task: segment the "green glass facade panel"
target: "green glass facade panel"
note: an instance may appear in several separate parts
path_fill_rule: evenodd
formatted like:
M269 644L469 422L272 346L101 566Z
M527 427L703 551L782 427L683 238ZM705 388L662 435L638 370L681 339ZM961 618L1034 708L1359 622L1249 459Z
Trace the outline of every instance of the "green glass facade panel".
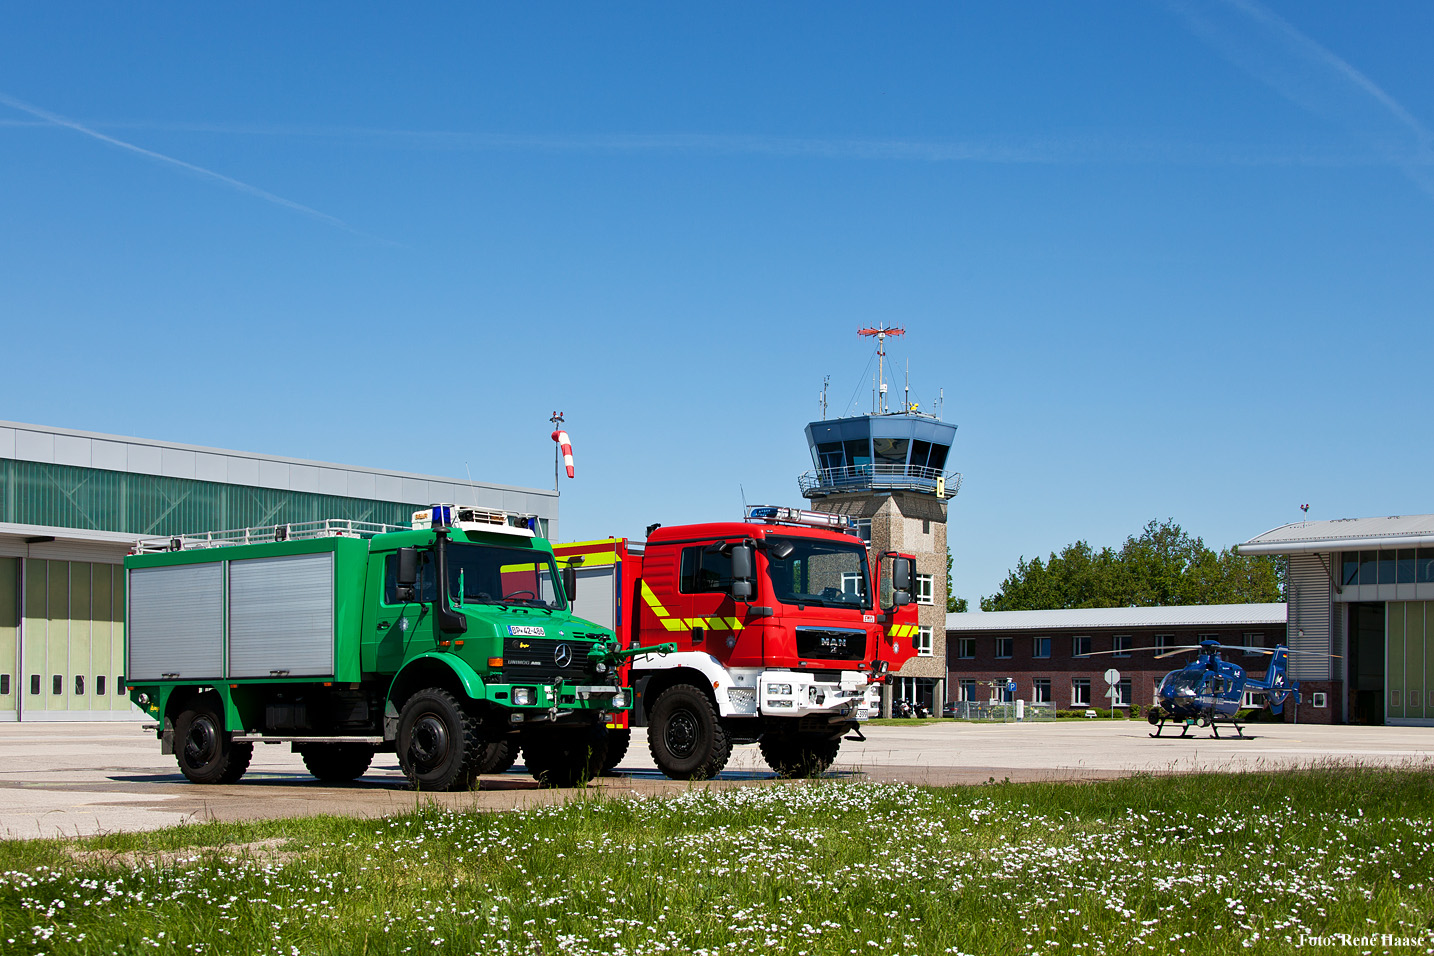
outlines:
M1406 642L1405 625L1406 617L1404 604L1391 602L1386 607L1386 717L1405 718L1405 664Z
M388 524L408 524L414 511L431 503L399 503L104 470L6 459L0 461L0 522L162 536L338 518Z

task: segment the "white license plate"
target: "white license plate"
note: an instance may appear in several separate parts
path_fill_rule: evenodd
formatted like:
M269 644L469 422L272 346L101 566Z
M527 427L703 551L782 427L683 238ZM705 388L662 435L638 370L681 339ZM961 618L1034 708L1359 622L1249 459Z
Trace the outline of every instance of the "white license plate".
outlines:
M520 625L509 625L508 630L510 635L515 636L540 637L545 636L545 630L543 626Z

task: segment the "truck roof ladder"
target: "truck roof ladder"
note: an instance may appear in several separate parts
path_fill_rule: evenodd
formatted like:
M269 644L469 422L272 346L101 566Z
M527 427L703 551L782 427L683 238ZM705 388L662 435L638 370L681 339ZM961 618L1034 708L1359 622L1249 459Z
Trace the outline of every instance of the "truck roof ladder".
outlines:
M248 528L165 537L140 539L136 543L133 553L139 554L277 542L292 540L307 540L333 537L366 538L385 533L410 530L410 525L394 525L333 518L308 522L267 525Z

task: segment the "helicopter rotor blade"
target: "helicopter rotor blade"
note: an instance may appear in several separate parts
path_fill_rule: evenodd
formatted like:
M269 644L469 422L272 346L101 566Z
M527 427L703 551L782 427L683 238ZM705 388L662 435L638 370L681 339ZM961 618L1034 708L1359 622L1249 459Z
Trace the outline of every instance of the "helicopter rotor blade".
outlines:
M1188 645L1185 646L1167 649L1166 652L1155 655L1155 659L1159 660L1164 658L1178 655L1188 653L1193 650L1201 650L1201 645ZM1160 648L1153 648L1158 650Z

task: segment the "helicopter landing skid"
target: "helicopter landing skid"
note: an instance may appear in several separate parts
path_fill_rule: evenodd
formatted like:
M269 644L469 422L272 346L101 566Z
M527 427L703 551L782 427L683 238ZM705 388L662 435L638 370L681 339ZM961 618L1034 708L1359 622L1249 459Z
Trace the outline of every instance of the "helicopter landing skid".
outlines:
M1195 719L1186 719L1181 721L1182 731L1177 739L1187 738L1189 729L1198 723ZM1210 727L1215 738L1220 739L1217 722L1211 721L1205 722L1203 717L1200 722ZM1166 723L1166 719L1160 719L1156 732L1148 735L1153 738L1161 738L1163 729ZM1246 739L1241 725L1235 721L1231 721L1240 739Z

